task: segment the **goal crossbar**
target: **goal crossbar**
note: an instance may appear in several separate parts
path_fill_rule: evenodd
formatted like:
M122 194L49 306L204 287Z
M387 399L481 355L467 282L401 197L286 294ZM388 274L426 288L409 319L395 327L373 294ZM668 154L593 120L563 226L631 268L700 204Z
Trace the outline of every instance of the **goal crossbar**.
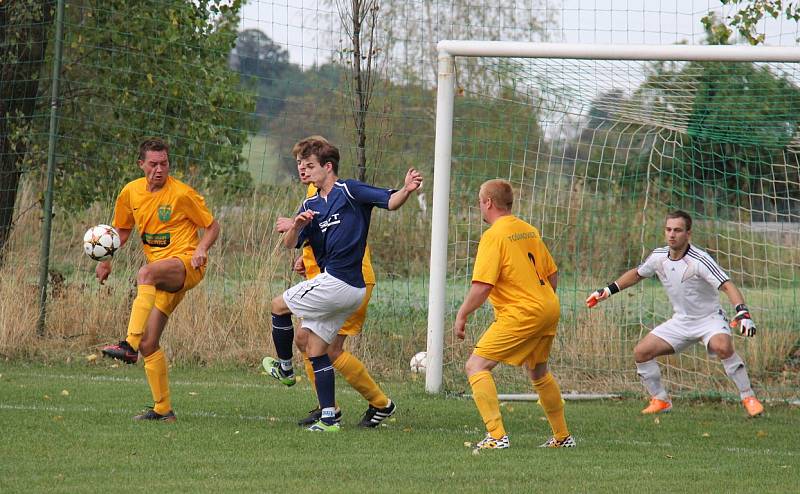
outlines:
M612 45L532 43L519 42L458 40L443 40L438 43L438 77L435 134L434 178L431 235L430 274L427 331L426 392L438 393L442 388L446 295L447 253L449 220L448 216L449 206L455 84L455 57L485 57L661 61L756 62L800 62L800 48L790 47L716 45L712 46L700 45Z

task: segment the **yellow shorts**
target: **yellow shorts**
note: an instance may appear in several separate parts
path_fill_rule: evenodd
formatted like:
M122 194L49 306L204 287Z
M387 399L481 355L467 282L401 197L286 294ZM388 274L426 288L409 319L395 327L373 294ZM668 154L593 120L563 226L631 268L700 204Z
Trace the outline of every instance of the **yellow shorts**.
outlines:
M197 269L191 266L191 255L186 254L173 257L182 261L185 267L186 275L183 287L178 292L170 292L159 290L156 291L155 307L169 317L184 297L186 292L196 286L203 280L206 266L203 266Z
M547 332L538 331L532 335L526 335L511 331L496 322L490 326L477 343L474 349L474 354L489 360L506 363L510 365L519 366L525 364L531 369L537 364L547 362L555 335L551 331Z
M362 330L366 318L368 305L375 285L373 284L366 284L366 292L361 304L358 308L344 323L338 333L339 335L352 336L360 334Z

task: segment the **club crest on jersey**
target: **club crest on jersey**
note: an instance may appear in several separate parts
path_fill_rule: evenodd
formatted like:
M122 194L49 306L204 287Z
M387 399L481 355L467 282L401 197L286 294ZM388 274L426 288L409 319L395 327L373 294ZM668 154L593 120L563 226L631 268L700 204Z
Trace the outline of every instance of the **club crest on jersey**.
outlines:
M164 223L168 221L171 217L172 209L171 205L167 204L168 205L160 205L157 211L159 220Z

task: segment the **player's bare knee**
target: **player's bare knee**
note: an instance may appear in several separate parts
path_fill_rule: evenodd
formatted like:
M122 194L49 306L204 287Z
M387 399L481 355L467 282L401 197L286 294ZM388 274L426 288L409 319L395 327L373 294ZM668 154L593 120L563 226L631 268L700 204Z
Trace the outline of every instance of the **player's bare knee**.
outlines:
M137 273L137 285L155 285L155 280L153 270L151 264L146 264L139 269Z
M634 348L634 359L636 363L642 363L646 362L655 358L653 354L648 350L638 346Z
M335 362L342 354L343 353L343 349L339 347L337 347L331 346L328 350L328 355L331 361L331 362Z
M282 315L289 314L290 312L287 307L281 295L272 299L271 304L271 313L278 315Z
M734 353L734 349L730 346L722 346L718 348L714 348L710 346L709 350L714 353L722 360L728 359L728 358L732 357Z
M156 342L152 342L147 340L143 340L140 344L139 351L143 357L147 357L151 355L156 352L159 348L159 344Z

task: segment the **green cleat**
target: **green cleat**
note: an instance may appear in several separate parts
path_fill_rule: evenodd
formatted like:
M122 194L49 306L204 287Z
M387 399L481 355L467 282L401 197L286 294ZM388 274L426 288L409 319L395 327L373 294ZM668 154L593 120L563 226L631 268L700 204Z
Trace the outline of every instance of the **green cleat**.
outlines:
M340 432L340 427L339 423L334 423L330 425L327 424L321 420L318 421L309 426L306 430L316 432Z
M273 378L277 380L282 384L288 387L292 386L296 383L296 379L294 373L289 374L285 374L280 365L280 361L276 360L271 357L265 357L262 361L262 365L265 371Z

